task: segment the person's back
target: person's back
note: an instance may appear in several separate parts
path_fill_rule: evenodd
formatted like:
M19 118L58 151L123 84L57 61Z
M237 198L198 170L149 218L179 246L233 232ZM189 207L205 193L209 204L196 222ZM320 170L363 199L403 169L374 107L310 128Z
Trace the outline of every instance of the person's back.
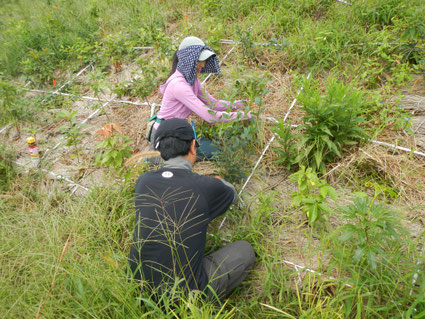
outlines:
M210 221L225 212L229 206L237 201L237 194L234 186L218 177L201 176L192 172L192 166L196 160L196 142L193 129L185 120L176 118L162 121L156 133L154 144L165 161L164 166L156 171L146 173L140 176L136 185L135 196L136 215L134 237L130 252L130 265L134 278L141 281L160 293L167 293L178 281L183 291L194 290L202 290L207 298L226 297L245 278L255 261L255 254L250 244L245 241L238 241L230 244L207 256L204 256L207 226Z
M139 177L136 187L136 224L134 236L134 242L130 253L131 267L136 279L144 278L154 287L159 287L164 284L169 286L174 284L176 277L182 279L183 288L203 290L208 282L208 277L202 266L202 260L204 256L206 232L208 224L213 218L225 212L233 200L234 195L231 189L215 178L198 175L183 167L185 163L183 159L179 158L170 161L174 164L171 168L169 160L163 168L156 171L146 173ZM137 260L143 260L141 269L137 270ZM181 164L183 168L175 168Z

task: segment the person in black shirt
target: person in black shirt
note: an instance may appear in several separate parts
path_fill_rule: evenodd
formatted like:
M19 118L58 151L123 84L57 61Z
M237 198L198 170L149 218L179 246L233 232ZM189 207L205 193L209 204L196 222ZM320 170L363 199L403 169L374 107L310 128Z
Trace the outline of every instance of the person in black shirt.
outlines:
M133 242L130 251L130 267L136 280L142 280L159 293L167 293L177 281L184 291L193 290L203 291L208 298L213 298L214 293L222 299L228 296L234 288L242 282L255 263L255 254L251 245L245 241L234 242L209 255L204 256L207 226L210 221L226 212L229 207L237 201L237 194L233 185L218 177L201 176L191 171L196 159L196 142L193 129L189 123L182 119L174 118L162 121L156 133L154 144L155 149L159 150L165 162L162 168L142 174L138 179L135 191L136 218Z

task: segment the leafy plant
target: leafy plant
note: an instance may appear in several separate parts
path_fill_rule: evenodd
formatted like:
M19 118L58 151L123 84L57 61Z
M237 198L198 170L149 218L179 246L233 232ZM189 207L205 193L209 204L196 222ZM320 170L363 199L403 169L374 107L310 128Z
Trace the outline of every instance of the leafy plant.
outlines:
M334 159L342 156L342 152L346 151L349 146L356 145L365 135L365 130L359 125L364 122L364 118L360 116L364 102L363 94L358 90L339 81L331 79L328 84L324 95L316 82L310 81L304 81L304 90L300 93L299 100L304 105L300 108L305 112L301 124L294 131L300 135L295 145L297 151L294 159L290 160L290 164L304 165L312 168L313 171L320 171L323 175L326 171L326 163L332 162ZM277 132L286 133L283 129L279 131L279 127L277 127ZM282 139L284 144L285 134L277 139ZM282 152L286 152L283 148Z
M23 71L27 74L31 76L32 81L39 84L49 82L53 79L53 74L55 67L51 60L51 55L55 53L49 51L47 48L43 48L40 50L35 49L29 50L26 59L21 62L23 67Z
M400 219L396 213L383 206L382 204L376 203L364 194L359 194L353 200L351 205L338 208L342 218L347 222L338 228L337 232L341 233L339 239L349 250L352 260L355 264L360 263L366 263L371 270L376 270L379 261L385 261L390 253L389 248L391 242L400 240L402 234L406 234L406 230L401 226Z
M17 174L17 173L13 165L13 160L14 158L13 153L6 149L5 145L1 144L3 145L0 145L0 192L7 191L7 190L9 186L12 182Z
M258 62L257 56L262 54L260 50L260 52L256 50L256 46L252 40L252 33L248 31L243 31L239 29L237 31L238 34L241 34L240 41L242 50L242 54L245 62L249 65L253 64L251 63L257 64Z
M308 218L309 224L313 226L318 221L323 219L325 213L330 213L331 211L329 207L326 203L328 196L335 201L337 194L334 188L329 185L325 180L319 179L316 173L310 167L306 169L304 166L301 166L299 171L290 176L290 182L297 182L298 186L298 191L291 194L293 207L301 206L301 208Z
M96 149L103 149L103 152L96 155L96 164L100 166L107 167L113 169L117 172L121 171L125 159L131 156L133 150L131 146L134 142L126 136L121 134L116 133L112 133L97 145Z
M355 14L364 25L368 26L375 26L381 28L383 26L392 24L394 19L401 16L405 10L406 6L402 1L396 0L389 0L384 2L373 0L374 1L361 2L357 5L354 6L354 10Z
M88 74L87 79L87 86L92 90L95 97L99 98L100 93L104 94L105 93L105 89L108 85L108 83L105 79L105 73L98 69L96 69L96 70Z
M267 74L258 74L260 75L252 74L245 74L235 80L235 84L233 88L233 95L241 97L246 99L249 101L253 102L259 106L262 106L262 99L269 91L267 88L267 84L269 83Z
M275 161L277 164L286 165L286 168L289 169L292 167L293 157L296 151L296 137L292 134L291 129L291 124L288 122L283 122L283 119L280 119L276 125L272 127L272 131L276 134L279 145L278 147L274 147L273 150L279 154L279 158Z
M250 163L249 156L253 154L254 150L254 146L257 141L258 123L254 116L250 121L247 120L241 121L242 113L240 112L237 119L226 122L220 122L210 125L204 122L199 128L198 135L212 140L218 149L213 155L213 160L216 164L218 169L218 174L230 182L239 183L246 175ZM229 111L232 109L229 106Z
M213 157L217 164L219 175L231 182L239 183L246 175L250 163L249 156L253 154L254 150L253 146L257 141L257 135L258 127L256 118L249 121L230 121L226 123L219 123L214 126L214 133L212 138L219 146L219 150L215 153Z
M18 87L5 79L0 72L0 119L1 117L0 123L3 124L10 122L17 127L17 122L30 119L32 115L29 109L27 100L20 97L20 92Z
M409 62L415 64L424 64L425 36L425 19L422 11L417 8L412 8L410 14L405 16L404 18L397 21L400 25L400 28L404 29L404 30L401 36L402 40L408 42L401 45L401 52L403 56L402 62Z
M136 44L136 40L130 40L129 35L125 32L120 31L114 34L107 34L103 39L101 48L99 50L103 58L110 61L116 65L120 65L121 62L124 56L128 54Z
M143 99L149 104L148 98L152 93L158 87L159 83L158 74L151 65L147 64L147 60L142 59L138 61L141 65L142 76L137 75L130 81L123 81L117 84L113 91L120 97L123 96L134 96Z
M75 153L74 153L77 157L78 162L81 151L80 145L85 134L81 132L81 129L87 125L84 123L82 124L77 122L77 111L72 111L63 110L57 113L57 117L67 122L59 128L62 132L66 138L66 146L73 146Z

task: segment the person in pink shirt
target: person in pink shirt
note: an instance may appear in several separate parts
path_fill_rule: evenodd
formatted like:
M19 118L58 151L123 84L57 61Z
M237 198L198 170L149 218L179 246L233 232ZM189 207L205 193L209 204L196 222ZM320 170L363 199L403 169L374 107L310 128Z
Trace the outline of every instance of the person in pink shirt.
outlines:
M243 111L243 101L236 101L232 103L228 101L216 99L205 90L197 76L200 73L219 73L220 71L218 60L213 50L197 37L192 36L184 39L175 53L173 57L173 63L169 78L166 81L160 88L160 91L163 95L162 103L160 109L156 115L152 120L155 120L149 139L153 143L156 130L159 126L162 120L173 118L187 119L193 112L209 123L220 122L225 122L233 120L247 120L251 118L250 112ZM203 158L211 158L212 154L216 149L206 138L200 140L200 153L204 155ZM231 105L232 111L227 111Z

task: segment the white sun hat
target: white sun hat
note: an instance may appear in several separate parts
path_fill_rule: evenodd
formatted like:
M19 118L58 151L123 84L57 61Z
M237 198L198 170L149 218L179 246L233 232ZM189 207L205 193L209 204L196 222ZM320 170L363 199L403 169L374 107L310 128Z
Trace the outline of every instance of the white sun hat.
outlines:
M201 46L205 46L205 44L202 40L197 37L193 36L189 36L182 40L182 41L179 46L179 50L182 50L190 46L198 45ZM198 61L204 61L215 54L214 52L206 49L201 52L201 53L198 59Z

